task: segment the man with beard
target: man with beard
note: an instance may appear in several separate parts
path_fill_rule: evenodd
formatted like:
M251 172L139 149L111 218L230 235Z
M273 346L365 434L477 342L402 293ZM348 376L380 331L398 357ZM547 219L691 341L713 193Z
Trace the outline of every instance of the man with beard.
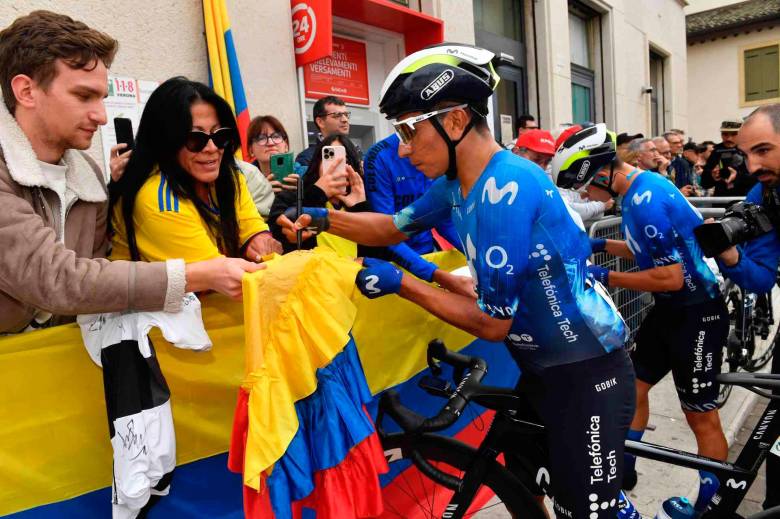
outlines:
M750 114L746 119L735 139L735 144L746 156L746 168L750 175L759 183L752 188L746 197L746 202L757 204L766 208L773 216L773 221L777 221L776 215L780 215L780 104L773 104L760 107ZM718 260L721 272L746 290L760 294L770 292L776 279L778 263L780 259L780 240L776 230L757 237L741 245L731 247L719 255ZM766 499L763 505L765 509L780 505L780 458L770 455L767 460L766 471ZM780 373L780 363L776 354L773 362L772 373Z

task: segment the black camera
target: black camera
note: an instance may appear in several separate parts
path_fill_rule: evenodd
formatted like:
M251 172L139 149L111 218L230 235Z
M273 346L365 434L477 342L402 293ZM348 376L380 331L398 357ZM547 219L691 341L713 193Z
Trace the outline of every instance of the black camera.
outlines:
M744 156L738 150L724 150L719 152L718 162L721 169L721 176L725 178L729 174L725 171L728 167L735 169L742 167L745 162Z
M715 223L698 225L694 230L695 236L705 256L713 257L734 245L750 240L773 230L773 225L769 213L761 206L755 204L739 202L728 208L721 219Z

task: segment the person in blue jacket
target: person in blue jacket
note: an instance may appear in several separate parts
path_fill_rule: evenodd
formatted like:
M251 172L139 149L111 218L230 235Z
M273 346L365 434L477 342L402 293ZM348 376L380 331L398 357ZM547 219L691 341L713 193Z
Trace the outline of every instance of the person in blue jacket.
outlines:
M399 158L398 149L400 141L395 133L373 145L364 156L364 173L367 199L373 211L391 215L397 213L421 197L428 191L434 181L412 165L408 157ZM404 242L387 247L387 255L378 250L375 256L384 259L390 259L408 270L418 277L427 281L431 281L437 266L420 256L437 250L437 244L430 230L425 230L414 235ZM440 236L463 253L463 247L453 225L452 220L448 218L435 227Z
M737 136L737 147L747 155L747 171L759 181L746 196L746 201L763 206L771 213L780 214L780 138L780 104L776 103L759 107L747 117ZM717 260L722 273L746 290L760 294L770 292L777 278L777 271L780 260L780 239L777 229L737 246L733 246L720 254ZM767 460L766 473L766 499L763 505L765 509L780 505L780 458L770 455ZM780 362L775 354L772 369L773 374L780 372Z

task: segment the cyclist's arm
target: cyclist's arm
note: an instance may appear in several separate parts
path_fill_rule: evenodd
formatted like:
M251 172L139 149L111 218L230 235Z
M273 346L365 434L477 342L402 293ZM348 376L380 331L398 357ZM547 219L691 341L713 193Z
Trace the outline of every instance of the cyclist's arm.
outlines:
M479 338L491 341L502 341L508 333L513 319L500 319L489 316L478 307L475 299L432 287L408 275L403 275L401 289L398 295L417 304L442 320Z
M608 254L619 257L630 259L634 259L634 255L628 247L625 241L621 240L615 240L607 239L606 244L605 250Z
M634 272L627 272L609 271L609 286L614 287L620 287L644 291L654 292L675 291L682 288L684 280L681 262L668 265L655 267L650 269Z

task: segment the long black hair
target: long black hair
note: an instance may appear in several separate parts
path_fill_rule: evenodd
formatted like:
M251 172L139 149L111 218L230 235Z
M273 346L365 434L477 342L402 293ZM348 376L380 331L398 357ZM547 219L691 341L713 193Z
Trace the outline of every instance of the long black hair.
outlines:
M126 238L132 260L140 260L134 227L133 214L137 194L157 165L171 188L177 195L193 202L200 216L217 240L218 249L228 257L240 257L239 231L235 208L235 201L238 189L237 170L234 155L240 143L235 117L228 103L207 86L183 77L174 77L164 82L151 94L143 112L135 141L134 151L120 180L109 186L111 215L115 204L119 203L127 234ZM195 190L196 181L178 162L177 155L184 145L187 135L192 129L191 106L197 102L205 102L215 109L221 127L234 129L235 135L225 148L220 164L219 173L214 185L219 214L215 215L198 197Z
M333 134L323 139L316 147L303 179L304 185L304 191L315 184L319 178L320 168L322 161L322 147L332 145L337 140L345 147L346 155L346 163L352 167L362 178L363 175L360 153L357 148L352 142L348 136L337 134Z

